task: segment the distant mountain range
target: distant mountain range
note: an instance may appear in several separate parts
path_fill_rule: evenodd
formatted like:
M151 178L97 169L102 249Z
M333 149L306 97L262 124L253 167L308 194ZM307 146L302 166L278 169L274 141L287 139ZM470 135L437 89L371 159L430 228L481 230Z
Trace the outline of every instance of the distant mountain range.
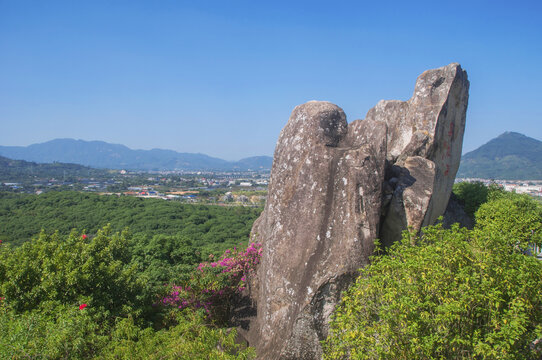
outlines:
M214 170L223 171L238 170L242 171L270 169L272 164L272 157L262 156L245 158L235 162L228 161L203 154L189 153L181 153L170 150L155 149L149 150L133 150L123 145L112 144L101 141L89 141L69 139L56 139L43 143L30 145L25 147L19 146L0 146L0 156L18 160L24 160L37 163L52 163L56 162L76 164L96 168L101 168L135 170ZM542 179L542 141L537 140L515 132L506 132L478 148L462 156L461 163L456 176L462 178L476 178L517 180ZM54 170L58 171L61 166L57 164ZM3 164L10 159L0 159Z
M268 156L249 157L236 162L232 162L198 153L180 153L175 151L159 149L145 150L133 150L123 145L106 143L102 141L89 141L70 139L56 139L43 143L30 145L25 147L21 146L0 146L0 155L12 159L23 160L41 163L48 163L57 162L78 164L98 168L137 170L149 171L154 170L219 170L223 171L236 170L257 170L270 169L272 164L272 158Z
M542 180L542 141L537 140L515 132L506 132L496 138L491 140L477 149L462 156L461 163L457 175L460 178L478 178L512 180Z

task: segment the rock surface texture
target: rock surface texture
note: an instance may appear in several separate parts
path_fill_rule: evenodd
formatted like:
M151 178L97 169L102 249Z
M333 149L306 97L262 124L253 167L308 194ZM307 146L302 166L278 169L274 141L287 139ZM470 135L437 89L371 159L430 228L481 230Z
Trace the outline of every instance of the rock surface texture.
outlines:
M340 299L340 295L355 279L358 269L367 264L374 249L374 240L380 236L387 245L399 239L402 231L410 225L416 230L435 221L445 211L460 159L469 85L466 74L457 63L424 72L417 80L413 97L407 101L382 101L369 111L365 120L356 120L348 125L343 110L328 102L312 101L296 107L279 137L275 152L266 208L253 227L252 236L263 244L263 254L252 296L257 305L257 314L245 336L256 349L261 359L317 359L321 357L320 341L327 336L330 315Z

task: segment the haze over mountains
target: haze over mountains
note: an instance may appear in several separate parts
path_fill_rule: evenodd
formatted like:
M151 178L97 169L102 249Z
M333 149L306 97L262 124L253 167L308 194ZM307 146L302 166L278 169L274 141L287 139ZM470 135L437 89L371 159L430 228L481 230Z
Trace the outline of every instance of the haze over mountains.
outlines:
M505 132L477 149L462 156L461 163L456 177L465 178L477 178L511 180L542 180L542 141L537 140L516 132Z
M95 168L138 170L146 171L151 170L213 170L222 171L237 170L241 171L271 169L273 157L265 156L248 157L235 162L228 161L203 154L189 153L181 153L170 150L157 149L147 150L133 150L123 145L112 144L101 141L89 141L69 139L55 139L48 142L26 146L0 146L0 155L11 159L24 160L39 163L51 163L56 162L78 164ZM537 140L515 132L506 132L478 148L462 156L461 163L457 174L458 178L476 178L514 180L528 180L533 179L542 180L542 141Z
M175 151L159 149L145 150L133 150L123 145L106 143L102 141L89 141L70 139L55 139L47 142L25 146L0 146L0 155L12 159L31 161L39 163L50 163L54 162L71 163L98 168L137 170L147 171L152 170L216 170L220 171L237 170L262 170L271 168L272 158L268 156L247 157L236 162L228 161L203 154L187 153L180 153Z

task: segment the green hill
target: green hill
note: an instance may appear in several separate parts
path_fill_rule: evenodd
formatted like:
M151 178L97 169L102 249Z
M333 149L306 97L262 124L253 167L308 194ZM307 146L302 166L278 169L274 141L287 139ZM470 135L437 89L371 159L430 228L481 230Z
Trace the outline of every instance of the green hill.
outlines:
M512 180L542 180L542 141L537 140L515 132L506 132L496 138L491 140L477 149L466 154L462 157L460 166L457 175L458 178L478 178Z
M75 164L54 162L45 164L32 162L21 160L15 160L0 156L0 182L17 182L36 179L50 178L69 180L74 178L87 177L101 178L102 177L108 177L108 170L100 169L95 169L85 166Z

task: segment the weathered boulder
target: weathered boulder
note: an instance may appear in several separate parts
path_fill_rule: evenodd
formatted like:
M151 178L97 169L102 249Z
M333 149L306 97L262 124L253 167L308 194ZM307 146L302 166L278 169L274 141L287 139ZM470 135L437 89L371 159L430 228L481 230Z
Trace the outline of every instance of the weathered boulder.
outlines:
M458 64L454 63L437 69L426 71L418 77L412 98L405 102L395 101L380 101L375 108L369 110L366 119L385 121L388 125L388 151L387 155L388 167L388 186L394 188L392 198L389 207L385 206L380 238L384 244L392 244L407 226L418 232L422 226L434 223L445 211L460 161L468 100L469 84L466 73ZM414 178L416 183L406 185ZM414 176L411 171L417 171L418 175Z
M435 175L435 164L431 161L419 156L414 156L406 159L402 167L394 167L394 176L389 182L394 188L389 204L384 209L385 216L383 216L382 221L380 237L384 246L389 246L395 241L401 238L402 231L410 227L418 230L423 226L428 225L427 221L432 216L431 199L434 187Z
M373 242L377 235L380 214L381 186L383 181L386 149L386 125L382 122L356 122L347 128L345 113L332 103L312 101L295 108L286 127L281 132L275 153L267 203L264 212L253 228L253 234L263 242L264 252L259 270L257 347L261 358L317 359L321 352L319 343L327 334L328 319L343 290L350 284L358 269L366 263L373 250ZM291 341L285 341L285 333Z
M263 244L263 254L251 295L257 306L257 314L245 336L262 359L317 359L321 357L320 343L327 335L330 316L343 291L351 284L359 268L367 264L374 249L374 240L381 235L387 244L399 239L403 230L410 226L417 229L432 222L444 212L459 163L467 103L468 83L465 73L457 63L425 72L418 79L413 97L408 101L382 101L369 111L365 120L357 120L348 125L343 110L328 102L312 101L296 107L280 135L275 152L265 210L253 226L252 236Z

